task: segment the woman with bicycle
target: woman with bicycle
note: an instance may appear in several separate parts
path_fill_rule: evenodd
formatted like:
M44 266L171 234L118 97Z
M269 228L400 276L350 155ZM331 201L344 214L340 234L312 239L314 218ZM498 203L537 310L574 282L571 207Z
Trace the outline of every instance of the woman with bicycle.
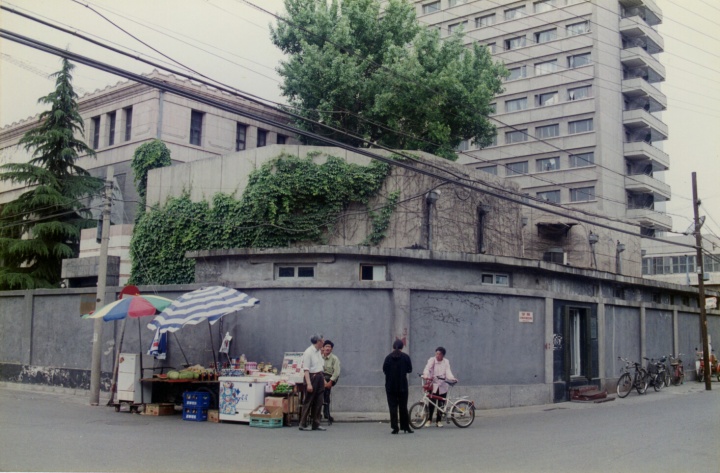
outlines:
M443 398L447 398L448 386L445 380L458 381L452 372L449 360L445 358L446 350L442 347L438 347L435 352L435 356L431 357L428 361L423 372L423 378L432 381L432 393ZM429 413L425 426L431 425L434 408L434 405L430 402L429 409ZM442 427L441 418L442 420L442 413L439 409L437 413L436 423L437 427ZM439 401L438 404L441 407L445 405L445 401Z

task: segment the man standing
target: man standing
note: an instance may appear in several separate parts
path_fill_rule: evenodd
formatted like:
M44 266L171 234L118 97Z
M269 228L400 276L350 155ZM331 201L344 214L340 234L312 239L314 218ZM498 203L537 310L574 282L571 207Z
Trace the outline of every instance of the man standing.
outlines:
M340 375L340 362L337 356L332 353L334 348L334 343L329 340L325 340L323 347L324 369L325 386L323 407L324 417L328 420L329 424L332 424L334 420L330 413L330 404L331 388L337 384L337 381Z
M311 337L311 345L305 351L303 355L303 368L306 391L301 414L299 429L304 431L313 430L318 430L322 431L327 430L320 425L321 408L325 386L325 381L323 375L324 361L321 352L324 342L322 334L316 334ZM312 429L307 426L307 418L312 408Z

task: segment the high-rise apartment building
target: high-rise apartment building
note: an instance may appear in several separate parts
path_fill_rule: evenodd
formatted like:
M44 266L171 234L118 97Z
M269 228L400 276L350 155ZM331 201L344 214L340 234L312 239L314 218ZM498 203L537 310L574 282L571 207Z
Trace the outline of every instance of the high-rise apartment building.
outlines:
M466 45L477 43L487 46L495 59L504 63L510 72L503 93L496 98L493 120L497 128L497 142L481 151L469 139L461 144L461 160L469 166L516 181L531 196L576 209L600 213L639 224L643 235L671 229L671 218L657 210L657 204L670 198L670 189L655 173L669 169L669 157L659 146L668 136L668 128L659 115L666 108L667 100L658 85L665 79L665 71L657 56L663 51L663 39L656 29L663 15L653 0L522 0L423 0L415 2L419 22L439 29L443 38L463 28Z

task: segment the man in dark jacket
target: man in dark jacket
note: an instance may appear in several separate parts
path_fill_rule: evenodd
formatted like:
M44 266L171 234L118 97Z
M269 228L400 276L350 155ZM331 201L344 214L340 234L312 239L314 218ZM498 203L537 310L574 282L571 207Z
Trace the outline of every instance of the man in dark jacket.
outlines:
M412 372L412 365L410 357L401 351L404 345L401 340L396 340L393 344L393 350L385 359L383 365L383 371L386 379L385 386L391 421L392 434L397 434L400 428L406 433L413 433L409 425L409 418L407 406L408 398L408 387L407 374ZM399 414L399 427L398 424L398 410Z

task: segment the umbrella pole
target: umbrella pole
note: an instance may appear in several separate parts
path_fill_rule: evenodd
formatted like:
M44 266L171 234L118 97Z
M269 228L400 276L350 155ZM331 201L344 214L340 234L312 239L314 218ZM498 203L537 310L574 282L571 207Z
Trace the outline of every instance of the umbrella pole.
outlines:
M114 363L113 372L112 383L110 391L110 398L108 401L107 406L114 405L114 398L117 391L117 382L119 367L119 360L123 342L126 322L126 318L123 318L121 323L120 336L116 351Z
M182 347L177 336L175 332L170 332L172 333L181 352L185 361L186 366L188 366L190 365Z
M138 317L138 328L139 346L140 350L139 354L140 368L140 379L142 379L144 375L143 362L143 350L141 332L141 328L140 317ZM143 391L142 381L139 381L139 386L141 393L141 404L144 404L144 389Z
M217 362L217 358L215 353L214 344L213 340L211 326L208 318L208 326L210 335L211 343L211 347L215 369L216 370L218 370Z

